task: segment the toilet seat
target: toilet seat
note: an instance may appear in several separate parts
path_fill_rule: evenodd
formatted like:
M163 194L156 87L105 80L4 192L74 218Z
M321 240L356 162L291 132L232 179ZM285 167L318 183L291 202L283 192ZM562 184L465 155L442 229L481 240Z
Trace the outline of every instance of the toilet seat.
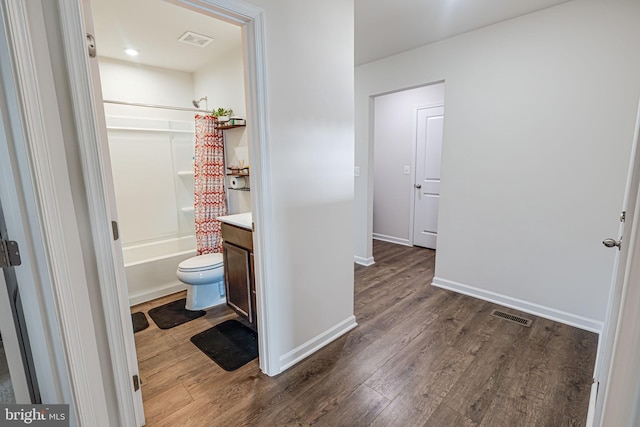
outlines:
M205 271L220 268L223 264L223 255L220 253L211 253L197 256L190 258L181 262L178 267L178 271L187 272L194 272Z

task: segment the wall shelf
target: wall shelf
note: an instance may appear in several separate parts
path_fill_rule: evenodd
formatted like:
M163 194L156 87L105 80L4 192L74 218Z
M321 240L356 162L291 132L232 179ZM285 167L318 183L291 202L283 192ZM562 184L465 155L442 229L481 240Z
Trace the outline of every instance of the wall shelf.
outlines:
M177 174L179 176L194 176L194 171L178 171Z
M184 207L179 210L184 213L194 213L194 209L195 210L193 206L189 206L191 207Z
M232 129L235 128L246 127L246 125L217 125L216 128L222 130Z
M244 191L250 191L249 182L248 180L249 174L248 168L244 168L242 169L235 169L241 171L236 173L231 172L227 172L226 176L230 177L243 178L245 182L246 187L238 188L234 188L230 186L230 184L226 185L229 190ZM231 179L228 179L229 183L230 183Z

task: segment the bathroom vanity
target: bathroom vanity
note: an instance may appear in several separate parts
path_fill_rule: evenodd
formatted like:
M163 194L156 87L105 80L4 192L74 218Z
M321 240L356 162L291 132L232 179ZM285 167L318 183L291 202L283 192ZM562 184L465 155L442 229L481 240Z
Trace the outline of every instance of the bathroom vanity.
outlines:
M248 321L253 327L257 329L256 308L256 301L253 254L252 219L251 213L235 214L216 218L221 222L221 228L223 243L224 279L226 290L227 305Z

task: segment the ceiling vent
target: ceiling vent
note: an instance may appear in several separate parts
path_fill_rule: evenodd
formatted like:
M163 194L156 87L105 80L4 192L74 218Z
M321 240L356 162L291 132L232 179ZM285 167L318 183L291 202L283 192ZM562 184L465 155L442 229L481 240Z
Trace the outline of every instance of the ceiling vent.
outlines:
M199 47L205 47L215 40L210 37L192 32L187 30L178 40L183 43Z

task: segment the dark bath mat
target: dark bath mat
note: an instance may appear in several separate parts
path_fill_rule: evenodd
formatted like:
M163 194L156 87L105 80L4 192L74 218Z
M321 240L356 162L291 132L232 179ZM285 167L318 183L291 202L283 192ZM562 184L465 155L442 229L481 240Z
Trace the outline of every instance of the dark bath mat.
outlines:
M193 311L185 309L186 298L184 298L152 309L148 311L149 315L158 326L161 329L169 329L205 315L207 313L202 310Z
M141 331L147 328L148 328L149 324L147 319L144 313L142 312L136 312L131 314L133 325L134 334L135 333Z
M237 369L259 356L258 355L257 333L246 326L235 320L228 320L192 337L191 341L202 351L222 368L227 371L232 371Z

